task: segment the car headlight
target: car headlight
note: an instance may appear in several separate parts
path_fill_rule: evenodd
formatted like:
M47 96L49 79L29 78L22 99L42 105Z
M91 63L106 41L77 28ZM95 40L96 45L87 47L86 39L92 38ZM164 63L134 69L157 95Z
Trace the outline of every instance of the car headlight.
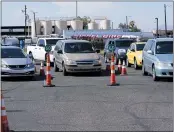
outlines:
M101 64L101 60L99 58L98 60L94 60L93 64L96 65Z
M65 64L68 65L77 65L76 61L70 60L65 60Z
M7 65L6 65L2 63L1 66L3 68L7 68Z
M33 67L35 65L32 63L28 64L27 65L28 69L29 67Z
M142 59L142 55L138 55L137 57L138 59Z
M162 62L158 62L157 61L156 66L163 67L167 67L172 65L169 63Z

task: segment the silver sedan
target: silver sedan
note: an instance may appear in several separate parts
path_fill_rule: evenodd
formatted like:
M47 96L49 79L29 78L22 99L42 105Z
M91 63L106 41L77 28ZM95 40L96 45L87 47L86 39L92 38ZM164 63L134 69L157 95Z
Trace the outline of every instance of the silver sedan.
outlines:
M25 54L19 47L9 46L1 46L1 59L2 57L1 66L1 77L16 77L27 76L33 78L35 75L35 66L30 58L26 55Z

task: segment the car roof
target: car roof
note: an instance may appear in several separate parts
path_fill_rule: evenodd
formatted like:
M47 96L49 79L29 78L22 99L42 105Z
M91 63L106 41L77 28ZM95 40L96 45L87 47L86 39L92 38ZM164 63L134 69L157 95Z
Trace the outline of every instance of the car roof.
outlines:
M13 46L7 46L9 45L5 46L3 46L2 44L1 49L21 49L19 47Z
M42 39L46 39L44 40L51 39L62 39L63 40L65 38L61 38L57 37L53 38L49 37L51 38L40 38L37 40Z
M89 41L85 40L78 40L71 39L67 40L59 40L65 43L71 43L82 42L91 43Z
M157 38L155 39L157 42L162 41L173 41L173 38Z

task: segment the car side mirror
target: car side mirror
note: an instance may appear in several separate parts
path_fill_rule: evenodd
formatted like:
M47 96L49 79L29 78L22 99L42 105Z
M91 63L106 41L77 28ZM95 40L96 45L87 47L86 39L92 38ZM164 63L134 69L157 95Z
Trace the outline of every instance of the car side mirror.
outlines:
M95 51L98 53L100 53L100 50L98 49Z
M63 53L62 50L58 50L57 52L58 54L62 54Z
M154 53L150 50L148 50L147 53L152 55Z

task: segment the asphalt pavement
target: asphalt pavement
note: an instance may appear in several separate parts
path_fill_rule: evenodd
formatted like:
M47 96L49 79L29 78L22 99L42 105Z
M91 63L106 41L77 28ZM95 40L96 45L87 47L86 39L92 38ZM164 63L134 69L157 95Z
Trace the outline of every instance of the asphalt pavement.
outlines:
M70 76L63 76L61 72L55 73L52 71L53 78L52 83L57 86L53 87L43 87L44 82L42 77L36 76L36 80L30 80L22 78L9 79L2 81L2 90L5 101L10 129L17 131L172 131L173 129L172 111L173 101L173 82L166 80L162 80L158 82L154 82L150 76L141 76L141 70L135 70L132 68L128 68L128 76L121 76L117 75L116 78L117 83L120 83L120 86L107 86L110 81L110 75L106 72L101 76L95 76L91 74L84 74L82 75L74 74ZM37 66L37 70L39 70L39 66Z

